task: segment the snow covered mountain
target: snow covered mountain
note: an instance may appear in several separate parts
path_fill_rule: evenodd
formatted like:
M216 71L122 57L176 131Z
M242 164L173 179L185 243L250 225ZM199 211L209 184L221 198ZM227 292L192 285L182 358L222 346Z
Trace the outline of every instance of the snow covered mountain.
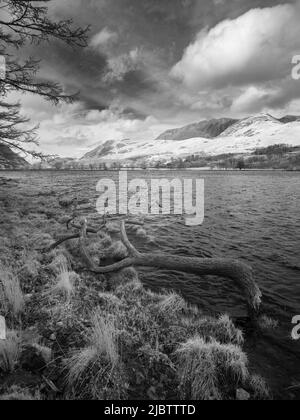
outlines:
M225 124L224 129L221 133L213 137L211 134L210 138L200 137L196 137L185 139L177 139L177 133L173 132L173 136L176 140L164 139L163 135L154 141L132 140L128 139L120 141L110 140L100 144L97 148L86 154L81 160L85 162L115 162L128 161L143 162L150 166L159 161L169 161L175 158L183 158L195 154L206 156L233 153L251 153L256 149L270 146L276 144L285 144L293 146L300 146L300 120L295 117L287 117L280 120L273 117L267 114L262 115L251 117L236 121L232 124ZM220 120L214 120L217 127L215 133L220 126ZM181 133L185 128L181 128ZM210 133L214 132L212 128Z
M161 134L156 140L182 140L199 137L204 138L213 138L219 135L229 127L238 121L238 120L227 118L223 118L221 119L215 119L202 121L198 123L188 125L179 129L169 130Z

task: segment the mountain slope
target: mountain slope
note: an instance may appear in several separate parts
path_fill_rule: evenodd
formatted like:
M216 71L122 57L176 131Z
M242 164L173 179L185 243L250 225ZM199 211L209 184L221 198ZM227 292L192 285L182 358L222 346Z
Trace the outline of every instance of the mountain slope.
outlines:
M250 153L259 148L263 148L277 144L285 144L293 146L300 146L300 120L296 120L284 123L277 119L267 114L257 116L243 119L232 124L218 136L210 139L201 137L197 137L183 140L161 140L145 141L131 140L115 141L111 140L100 145L95 149L85 155L82 159L83 163L106 162L140 162L150 166L159 161L170 161L173 159L184 158L195 154L200 155L210 155L212 156L231 153L235 154L242 153Z
M280 122L284 123L288 123L296 121L300 121L300 117L298 116L290 115L288 115L278 119Z
M0 169L27 169L31 166L30 165L26 160L14 152L7 146L6 145L0 144Z
M229 127L220 134L220 137L224 137L233 136L235 137L240 136L251 137L258 133L262 133L269 130L276 130L279 126L284 127L284 124L277 119L268 114L260 114L262 115L251 117L245 118L238 121L234 124Z
M208 139L216 137L229 127L239 121L234 119L226 118L216 119L202 121L198 123L188 125L181 128L166 131L159 136L156 140L182 140L199 137Z
M113 140L109 140L101 144L94 149L90 152L86 153L83 158L86 159L92 159L105 156L107 154L116 152L117 145L114 143L117 143Z

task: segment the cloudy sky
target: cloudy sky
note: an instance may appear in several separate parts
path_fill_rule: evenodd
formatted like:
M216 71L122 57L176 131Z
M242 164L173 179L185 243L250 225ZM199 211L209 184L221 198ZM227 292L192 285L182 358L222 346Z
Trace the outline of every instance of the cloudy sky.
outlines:
M71 105L53 106L39 98L26 95L21 98L25 113L35 122L40 124L39 134L42 151L78 158L104 140L131 138L144 140L156 138L164 130L209 118L226 117L239 117L265 112L278 116L285 114L300 114L300 82L291 79L292 57L300 54L300 1L254 0L51 0L49 14L55 18L71 17L80 25L91 25L89 46L82 50L74 50L58 42L29 48L27 52L43 60L39 77L59 81L69 93L80 90L79 101Z

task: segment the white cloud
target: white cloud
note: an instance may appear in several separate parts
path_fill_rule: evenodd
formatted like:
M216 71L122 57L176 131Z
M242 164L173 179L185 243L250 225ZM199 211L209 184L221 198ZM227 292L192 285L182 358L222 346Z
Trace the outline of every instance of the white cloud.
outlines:
M94 35L91 39L89 44L91 48L96 49L100 49L98 48L105 47L108 43L115 42L118 38L118 34L109 30L108 28L104 28L98 33Z
M152 140L168 128L171 125L162 123L153 117L149 116L143 120L137 119L131 119L112 109L100 111L96 110L89 111L84 114L73 114L73 108L66 107L59 113L54 115L51 119L42 122L39 129L40 145L42 150L47 153L58 154L67 157L80 157L85 153L95 147L95 145L100 144L108 140L122 140L128 138L141 141Z
M267 101L274 93L274 91L256 87L255 86L251 86L246 89L242 94L235 99L232 104L231 109L234 113L242 113L246 112L253 113L259 112L265 110L265 106Z
M233 20L225 20L210 30L204 29L198 34L195 41L187 47L181 60L172 68L171 75L180 80L188 87L201 90L211 87L220 88L230 85L245 85L283 78L289 75L291 71L291 58L295 52L300 51L300 28L299 24L300 14L299 2L293 5L281 5L269 8L259 9L253 9L241 16Z
M127 53L125 53L115 57L111 57L108 61L108 71L105 75L103 79L104 83L112 83L118 81L122 81L124 77L128 72L136 70L140 67L143 61L142 58L142 51L136 48Z

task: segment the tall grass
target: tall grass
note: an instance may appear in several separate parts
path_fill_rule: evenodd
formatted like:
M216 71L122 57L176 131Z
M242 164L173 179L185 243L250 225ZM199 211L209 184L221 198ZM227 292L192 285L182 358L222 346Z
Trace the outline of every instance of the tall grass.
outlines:
M234 344L241 345L244 343L244 337L242 331L236 328L229 316L225 314L220 316L216 324L217 327L219 331L220 336L219 340L222 339L222 342L226 342L226 341Z
M4 371L5 373L9 373L13 372L18 361L20 355L21 349L21 339L18 333L14 331L7 332L7 340L0 340L0 370Z
M177 315L188 307L184 299L176 293L175 292L171 292L165 296L162 301L158 304L158 308L159 312L160 313L166 317L172 317L175 315Z
M105 319L98 311L93 316L91 329L87 331L87 346L81 350L77 350L66 362L66 367L68 371L66 379L67 379L67 384L71 387L77 384L88 371L98 365L98 374L104 366L106 371L108 370L112 371L116 366L118 364L119 358L117 346L117 333L114 322L113 320Z
M55 257L51 263L49 267L53 270L53 272L57 274L58 275L63 272L68 271L68 261L65 255L61 253L55 252Z
M75 286L75 282L80 278L75 272L69 272L69 266L67 258L62 254L58 254L52 263L51 266L53 270L56 274L56 283L52 286L48 292L49 294L62 293L66 298L67 302L70 302L71 298L74 293Z
M70 302L71 298L74 293L75 287L75 283L76 281L79 277L76 273L67 271L63 271L57 278L57 282L53 287L51 290L52 293L59 292L63 293L65 295L67 302Z
M208 340L210 337L214 337L216 340L222 344L229 344L241 345L244 343L244 339L242 331L236 328L232 321L228 315L222 315L217 319L210 317L205 317L201 316L195 319L195 316L192 320L192 322L187 322L187 326L192 337L193 336L198 335Z
M93 317L93 323L91 331L91 342L97 350L98 355L102 356L114 366L118 361L117 338L118 334L113 320L105 319L103 317L100 313L96 312Z
M225 398L231 384L234 389L240 382L244 382L248 378L247 357L238 346L231 344L221 344L213 339L206 341L198 336L180 345L176 353L178 357L179 367L180 387L183 398L199 400L220 400Z
M6 315L10 312L16 319L23 312L25 304L24 296L22 292L18 278L6 267L0 266L0 306Z

